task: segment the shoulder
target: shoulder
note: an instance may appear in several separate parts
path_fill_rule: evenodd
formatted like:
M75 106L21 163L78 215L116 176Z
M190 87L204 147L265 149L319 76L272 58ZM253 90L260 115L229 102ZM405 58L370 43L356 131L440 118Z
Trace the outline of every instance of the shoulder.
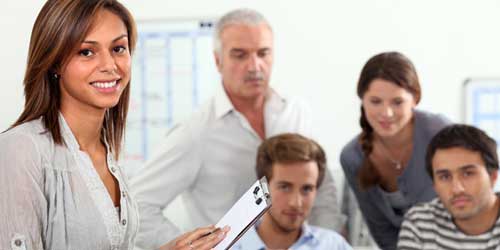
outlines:
M405 215L405 220L413 223L420 224L430 224L434 223L436 218L444 218L448 217L448 214L442 203L440 202L439 198L435 198L428 202L419 203L413 206Z
M359 142L359 135L358 135L354 137L348 142L348 143L344 145L341 151L341 157L348 157L353 158L351 157L357 156L359 157L360 150L361 150Z
M286 97L281 97L281 99L287 106L288 107L292 109L304 112L310 111L310 106L306 100L302 98L296 97L284 96Z
M181 141L188 140L191 138L195 138L200 136L206 129L210 127L210 124L214 122L216 118L215 109L215 97L213 97L203 104L187 118L174 124L168 131L166 135L167 138L174 137L180 137Z
M5 151L5 148L13 147L18 150L26 146L38 146L38 144L51 140L50 134L43 126L40 119L26 122L10 129L0 134L0 144Z
M345 172L349 170L358 169L356 168L360 167L363 160L363 155L360 144L359 143L359 135L358 135L353 138L342 148L340 156L340 161L341 165Z
M312 234L319 239L331 239L340 240L344 238L341 235L336 232L330 229L319 227L320 226L307 225Z
M311 138L317 139L313 130L313 121L312 114L309 107L304 100L293 97L282 96L271 89L271 93L266 96L266 100L264 108L264 114L266 130L268 131L268 135L274 135L284 133L298 133Z
M8 171L32 171L37 169L26 169L30 166L36 166L41 170L42 159L45 158L43 152L50 150L53 146L51 146L52 139L49 132L46 131L40 120L35 120L23 123L0 134L0 162L8 162L10 167L3 170Z
M193 112L189 118L181 122L181 124L186 125L190 125L190 128L194 130L201 129L208 126L211 123L216 120L217 116L216 111L217 107L216 106L216 96L212 96L212 97L202 104Z
M320 245L329 249L351 249L349 245L345 239L341 235L334 231L329 229L309 225L309 227L316 240L318 240L319 245Z
M305 99L294 96L285 95L277 92L271 88L271 97L268 101L269 105L273 110L274 113L281 113L288 116L293 117L298 117L300 118L309 117L311 113L311 109L309 105Z
M261 249L265 248L265 245L260 237L257 233L255 226L251 226L249 230L245 233L231 249L237 250L256 249Z
M443 115L419 110L415 110L416 128L418 130L425 135L431 136L431 137L435 134L440 130L448 125L453 124L448 118Z
M453 222L452 218L438 198L436 198L428 202L419 204L412 207L405 215L404 221L401 226L401 230L399 236L399 246L405 246L412 245L412 242L418 242L418 244L423 244L436 242L437 239L444 236L447 238L456 234L457 229Z

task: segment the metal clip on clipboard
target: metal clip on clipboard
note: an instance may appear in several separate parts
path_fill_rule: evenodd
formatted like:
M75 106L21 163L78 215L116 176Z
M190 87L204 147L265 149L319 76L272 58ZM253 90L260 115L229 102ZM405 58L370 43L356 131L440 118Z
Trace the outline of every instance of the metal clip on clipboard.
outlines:
M266 177L262 177L261 179L256 181L239 199L215 226L218 227L223 227L229 224L230 229L223 241L222 241L213 249L218 250L227 250L239 240L250 227L254 225L257 221L271 206L271 198Z

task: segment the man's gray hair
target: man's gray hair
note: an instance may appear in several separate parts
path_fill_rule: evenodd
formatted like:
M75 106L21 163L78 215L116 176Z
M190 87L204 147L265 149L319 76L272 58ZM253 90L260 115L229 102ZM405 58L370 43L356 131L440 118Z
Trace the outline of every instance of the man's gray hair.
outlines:
M231 11L227 13L218 20L215 27L213 39L214 41L214 51L220 54L222 45L221 42L221 38L222 32L227 26L236 24L251 25L258 25L262 23L266 24L272 31L271 27L268 22L263 15L256 11L252 9L246 8L242 8Z

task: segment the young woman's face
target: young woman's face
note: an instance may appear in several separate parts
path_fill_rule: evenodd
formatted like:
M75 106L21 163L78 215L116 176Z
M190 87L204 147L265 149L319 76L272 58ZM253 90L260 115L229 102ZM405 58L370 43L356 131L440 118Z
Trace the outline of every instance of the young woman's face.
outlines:
M130 80L131 59L128 42L128 33L125 25L121 18L109 11L104 10L97 15L95 23L75 53L71 55L68 62L59 73L60 77L61 101L61 109L65 109L78 110L86 112L94 110L103 110L115 106L118 102L123 91Z
M369 123L377 134L381 137L391 137L397 134L410 122L413 115L413 110L416 105L416 102L413 95L407 90L399 86L392 82L381 79L375 79L370 84L368 89L364 94L362 98L362 104L364 108L366 117Z

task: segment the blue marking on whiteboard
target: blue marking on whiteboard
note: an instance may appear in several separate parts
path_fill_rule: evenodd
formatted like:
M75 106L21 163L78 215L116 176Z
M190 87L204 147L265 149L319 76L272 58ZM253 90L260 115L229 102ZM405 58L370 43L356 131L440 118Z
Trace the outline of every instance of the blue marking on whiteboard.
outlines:
M211 36L212 34L211 32L207 31L195 31L189 32L177 31L173 31L171 32L140 32L139 34L147 39L158 38L168 39L172 38L185 37L192 37L193 35L198 37L203 36Z
M145 41L144 37L139 37L140 41L140 48L142 57L141 58L141 78L142 82L141 87L141 99L142 112L141 116L142 136L142 151L143 159L147 159L148 147L148 133L147 118L146 113L147 115L146 94L147 81L146 72L146 60Z
M198 58L196 44L197 46L196 39L196 34L192 34L192 76L193 74L192 83L192 106L193 110L198 106L199 96L198 89L199 85L198 78L198 70L197 63Z
M173 86L172 79L172 50L171 45L172 45L170 36L169 38L168 36L166 43L167 43L166 67L167 65L166 72L167 76L166 78L166 82L167 112L167 127L171 127L173 122L173 103L172 84Z
M192 82L193 86L192 93L192 97L193 109L199 105L200 91L200 78L198 73L199 67L198 62L199 56L196 49L197 42L197 38L202 37L212 37L212 31L204 28L202 30L190 31L155 31L139 32L138 36L139 42L138 50L141 52L142 56L139 60L140 61L141 79L142 83L140 88L141 94L141 112L142 110L140 125L142 132L142 139L141 137L143 160L148 159L149 149L150 151L149 145L148 114L148 110L153 107L148 107L147 101L147 93L148 85L147 72L148 68L147 65L146 41L150 39L164 39L167 45L166 48L166 82L167 110L167 128L172 127L174 120L173 113L174 109L173 94L174 91L172 81L173 81L172 70L172 49L171 38L190 38L192 41L192 57L193 61L192 63L193 77Z

